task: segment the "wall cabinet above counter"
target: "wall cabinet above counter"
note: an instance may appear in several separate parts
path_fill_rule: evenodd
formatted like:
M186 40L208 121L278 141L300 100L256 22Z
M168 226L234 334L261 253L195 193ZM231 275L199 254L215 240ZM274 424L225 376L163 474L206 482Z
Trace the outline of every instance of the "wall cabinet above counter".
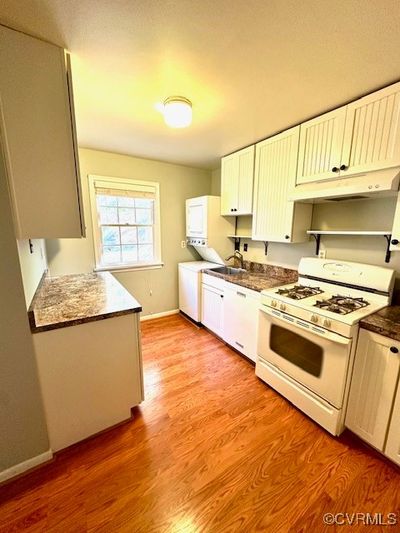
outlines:
M81 237L84 233L83 213L81 206L79 167L73 101L71 73L69 57L62 48L0 25L0 131L2 148L5 152L10 194L12 201L17 238L66 238Z
M254 171L254 162L255 146L253 145L232 154L222 158L221 163L221 215L226 216L251 215L253 211L253 193Z

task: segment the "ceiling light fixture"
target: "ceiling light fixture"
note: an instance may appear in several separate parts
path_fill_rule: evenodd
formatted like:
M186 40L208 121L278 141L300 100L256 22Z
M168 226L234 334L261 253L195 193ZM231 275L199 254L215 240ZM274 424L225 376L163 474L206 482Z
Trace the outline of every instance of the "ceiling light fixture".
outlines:
M165 99L163 103L163 114L165 123L169 126L173 128L183 128L187 127L191 124L192 120L192 103L187 98L179 96L172 96Z

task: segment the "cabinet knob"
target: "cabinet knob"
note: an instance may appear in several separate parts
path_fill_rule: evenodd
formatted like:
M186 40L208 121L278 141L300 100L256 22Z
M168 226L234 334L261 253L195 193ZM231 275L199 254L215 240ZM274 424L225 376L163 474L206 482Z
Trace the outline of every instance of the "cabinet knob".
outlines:
M335 166L332 168L332 172L338 172L339 170L339 168Z
M397 354L399 351L399 349L397 347L393 346L391 348L390 346L390 351L393 353Z
M289 235L285 235L285 239L289 239Z
M224 295L220 295L221 298L224 298Z
M395 245L399 244L399 240L397 239L392 239L391 242L391 244Z
M348 168L348 166L344 164L343 163L340 167L340 170L343 171L347 170Z

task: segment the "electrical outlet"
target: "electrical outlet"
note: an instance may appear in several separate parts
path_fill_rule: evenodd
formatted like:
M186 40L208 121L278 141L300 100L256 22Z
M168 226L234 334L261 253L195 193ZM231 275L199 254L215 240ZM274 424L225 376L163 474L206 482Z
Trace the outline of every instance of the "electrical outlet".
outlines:
M318 258L319 257L321 259L325 259L326 257L326 250L319 250Z
M186 248L186 240L182 240L181 243L181 247L182 249Z

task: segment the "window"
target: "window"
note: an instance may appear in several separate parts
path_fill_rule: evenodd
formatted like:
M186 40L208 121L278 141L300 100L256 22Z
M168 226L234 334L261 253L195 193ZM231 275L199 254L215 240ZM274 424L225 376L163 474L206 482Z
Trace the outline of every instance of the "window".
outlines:
M112 178L97 176L89 176L89 182L96 261L96 268L105 270L138 267L161 266L160 249L159 197L159 184L154 182L141 181L119 178Z

